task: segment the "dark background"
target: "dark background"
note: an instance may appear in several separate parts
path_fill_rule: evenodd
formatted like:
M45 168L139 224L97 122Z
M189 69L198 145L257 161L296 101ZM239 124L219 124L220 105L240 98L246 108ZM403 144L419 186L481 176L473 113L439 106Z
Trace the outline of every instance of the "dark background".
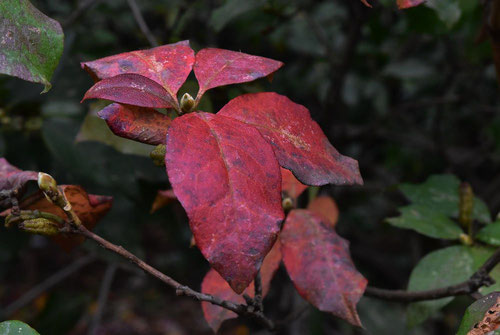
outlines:
M319 192L334 196L340 208L339 234L350 241L353 260L372 286L405 289L410 271L421 257L445 243L387 225L383 219L397 214L396 208L406 202L395 186L401 182L421 182L434 173L452 173L469 182L495 215L500 209L500 115L498 111L498 88L489 43L474 43L481 29L482 9L478 1L464 0L431 1L430 5L398 12L395 0L373 1L374 9L366 8L357 0L335 0L321 1L293 0L161 1L137 1L148 27L160 45L189 39L194 51L213 46L281 60L286 65L277 72L272 83L262 80L253 83L213 89L204 96L203 110L215 112L231 98L246 92L274 90L307 107L339 152L357 159L366 185L362 187L323 186ZM40 95L42 86L0 76L0 154L22 169L49 172L61 184L80 184L93 194L112 195L115 199L113 210L96 226L96 232L133 252L180 281L198 289L208 266L196 248L188 248L191 236L183 209L175 203L152 215L148 213L157 190L167 188L165 169L154 166L147 155L151 148L128 141L117 141L105 131L104 122L86 114L100 106L93 102L78 103L93 81L80 67L79 62L151 46L138 25L126 0L89 1L41 0L32 3L44 13L64 24L65 50L48 94ZM90 242L67 254L45 238L0 228L0 308L14 302L21 294L89 252L97 259L25 307L6 317L27 321L43 335L87 334L92 324L97 326L95 334L211 334L198 303L178 296L165 286ZM418 328L406 329L404 305L363 298L358 308L366 330L355 329L344 322L310 307L283 332L290 334L454 334L470 298L460 298ZM266 305L268 313L278 319L303 305L282 269L277 275ZM223 334L259 334L254 324L239 320L223 326ZM114 274L107 303L101 314L98 299L106 271ZM179 93L196 94L197 85L193 73Z

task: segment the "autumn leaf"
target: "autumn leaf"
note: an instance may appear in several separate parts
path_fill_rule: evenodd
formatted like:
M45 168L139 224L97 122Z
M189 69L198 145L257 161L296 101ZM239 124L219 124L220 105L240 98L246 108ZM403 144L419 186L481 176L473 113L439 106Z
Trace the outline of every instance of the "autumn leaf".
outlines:
M332 226L323 222L321 217L307 210L297 209L289 213L280 236L285 267L291 279L301 296L322 311L329 312L357 326L362 326L355 306L363 294L368 281L356 270L351 260L348 250L349 246L347 241L338 236Z
M98 116L105 120L111 130L115 135L147 144L155 145L164 144L165 142L167 130L171 122L169 117L153 109L119 104L113 103L98 112Z
M397 4L400 10L401 9L405 9L417 6L425 2L425 0L397 0Z
M114 77L104 79L98 82L86 92L82 101L89 99L103 99L126 104L143 107L158 108L171 108L177 105L177 100L172 98L162 86L147 77L136 74L122 74Z
M191 71L194 63L194 52L189 45L189 41L183 41L176 43L162 46L146 50L141 50L123 53L88 62L81 63L82 68L86 70L96 81L126 73L131 74L138 74L148 78L154 81L163 87L169 94L171 101L177 101L177 92L183 84Z
M64 193L67 199L71 204L73 209L84 225L87 229L92 230L100 219L111 209L112 203L112 197L106 196L88 194L81 186L73 185L60 185L60 188ZM54 214L66 220L67 218L63 210L50 202L43 196L41 192L37 192L23 200L20 205L21 209L26 210L37 210ZM64 235L60 234L51 237L61 248L68 252L80 244L86 239L82 236L70 235ZM3 216L9 213L4 211Z
M234 119L219 115L197 112L178 117L172 123L167 134L165 163L169 179L175 194L188 214L191 229L195 238L196 244L210 264L230 285L237 293L241 293L252 281L260 266L262 261L272 246L278 234L284 215L281 203L281 179L279 167L271 147L262 137L256 129Z
M237 119L249 125L257 128L261 134L272 146L281 166L292 171L295 176L304 184L318 186L328 184L359 184L363 183L356 160L340 154L330 143L317 123L312 119L308 110L303 106L295 103L286 97L272 92L259 93L242 95L232 100L221 109L217 114Z
M196 61L194 67L194 72L200 87L198 94L201 97L207 90L215 87L238 83L242 83L252 81L256 79L268 76L278 70L284 63L277 61L271 59L228 50L213 48L204 48L196 54Z
M282 177L282 188L283 198L288 196L295 200L309 187L301 183L296 179L292 172L284 168L280 168Z
M206 275L201 286L202 293L210 294L219 298L241 304L245 303L244 297L234 292L229 285L215 270L211 269ZM266 296L270 288L271 281L280 264L282 258L281 251L281 245L278 239L264 260L261 269L261 280L263 288L263 297ZM217 332L223 322L226 320L237 317L237 314L229 310L207 302L201 302L204 316L206 320L215 333ZM252 282L249 287L245 289L244 293L254 298L254 282Z
M329 225L334 228L338 220L339 214L339 210L335 201L329 196L318 196L311 201L308 205L307 209L313 213L319 215L322 219L324 223Z
M38 172L30 171L23 171L12 165L4 158L0 158L0 191L18 190L18 192L22 193L22 190L27 182L37 180ZM0 208L6 207L10 205L10 201L7 199L3 200L0 200Z
M167 189L169 190L160 190L158 191L154 201L151 208L150 213L153 213L164 207L177 199L172 189Z

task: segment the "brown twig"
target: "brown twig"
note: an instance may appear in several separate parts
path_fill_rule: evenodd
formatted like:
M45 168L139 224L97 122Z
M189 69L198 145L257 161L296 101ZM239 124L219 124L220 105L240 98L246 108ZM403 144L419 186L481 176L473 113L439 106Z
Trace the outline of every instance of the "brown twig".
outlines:
M461 283L441 288L423 291L390 290L371 287L368 287L365 292L365 296L373 297L385 300L403 302L411 302L437 299L454 296L465 295L470 295L474 296L478 289L484 286L491 286L495 281L488 275L499 262L500 264L500 247L494 253L469 279Z

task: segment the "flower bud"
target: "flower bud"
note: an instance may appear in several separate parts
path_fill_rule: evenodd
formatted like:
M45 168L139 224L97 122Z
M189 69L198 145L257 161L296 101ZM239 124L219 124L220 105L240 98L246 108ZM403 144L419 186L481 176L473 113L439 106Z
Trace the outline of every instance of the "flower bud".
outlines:
M473 240L469 235L462 233L461 233L459 237L459 239L462 244L467 246L471 246L473 244Z
M183 113L189 113L193 108L195 104L195 101L191 95L187 93L186 93L182 96L181 100L180 105L182 112Z
M37 234L49 236L58 234L59 230L57 224L47 219L43 218L36 218L32 219L26 220L19 224L18 227L23 230L27 232Z
M57 188L57 184L54 178L48 174L39 171L38 176L38 185L41 191L44 193L48 200L52 202L52 198L56 196L59 192Z
M165 164L166 145L162 144L159 144L161 145L156 146L150 154L150 158L152 159L154 164L158 166L164 166Z

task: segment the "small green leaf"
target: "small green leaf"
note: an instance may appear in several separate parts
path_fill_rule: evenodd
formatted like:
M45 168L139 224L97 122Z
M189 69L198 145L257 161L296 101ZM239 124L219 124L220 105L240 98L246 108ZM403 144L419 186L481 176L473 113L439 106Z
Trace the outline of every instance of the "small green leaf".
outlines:
M421 205L429 210L439 212L451 217L458 217L459 203L459 189L460 181L455 175L432 175L424 183L418 184L401 184L399 188L408 199L415 204ZM474 201L473 218L481 222L486 223L491 222L491 217L488 208L481 199L475 197Z
M1 0L0 5L0 73L18 77L25 80L45 84L44 94L51 88L50 80L62 54L64 37L60 24L39 11L27 0Z
M387 222L397 227L405 229L412 229L424 235L435 238L450 239L458 239L463 232L461 228L446 215L437 211L433 211L421 205L410 205L399 209L401 216L387 219Z
M483 320L485 314L491 307L497 303L500 297L500 292L494 292L476 301L468 307L465 313L459 328L457 335L466 335L473 328L475 324Z
M497 221L493 223L488 225L479 231L476 236L477 239L483 242L493 246L500 246L500 221Z
M40 335L40 334L28 325L20 321L13 320L11 321L5 321L0 323L0 335Z
M419 291L440 288L460 283L468 279L491 255L495 249L463 246L453 246L435 251L425 256L412 271L408 287L408 291ZM441 299L425 301L413 303L408 307L408 323L411 328L424 321L430 316L453 300L453 296ZM496 287L491 287L480 289L481 293L488 293ZM496 267L492 273L493 278L498 273L500 268Z

